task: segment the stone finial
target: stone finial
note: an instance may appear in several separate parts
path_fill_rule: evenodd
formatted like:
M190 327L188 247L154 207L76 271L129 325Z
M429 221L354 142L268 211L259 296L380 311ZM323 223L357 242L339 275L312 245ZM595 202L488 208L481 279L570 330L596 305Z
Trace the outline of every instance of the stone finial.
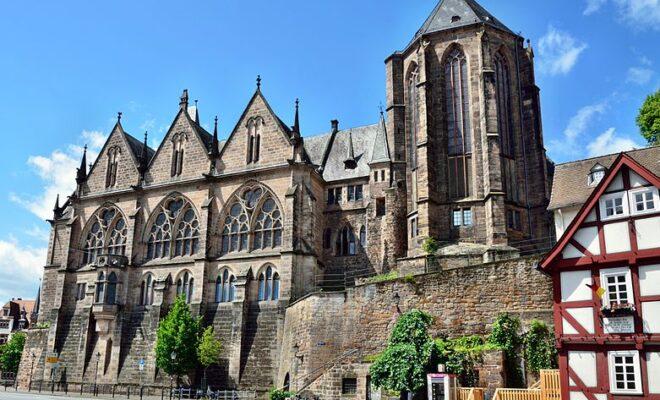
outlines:
M257 82L257 90L260 90L261 84L261 82L262 80L260 75L257 75L256 84Z
M180 98L180 108L187 110L189 100L188 91L187 89L184 89L182 94Z
M117 123L120 123L121 122L122 114L124 114L120 111L118 112L117 113Z

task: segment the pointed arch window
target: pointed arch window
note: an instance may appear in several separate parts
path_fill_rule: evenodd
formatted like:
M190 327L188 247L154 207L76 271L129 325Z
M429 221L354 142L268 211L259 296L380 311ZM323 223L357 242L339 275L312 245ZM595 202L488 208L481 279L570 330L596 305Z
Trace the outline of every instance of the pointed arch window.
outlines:
M112 272L107 275L103 272L99 272L97 276L95 299L95 302L105 304L111 305L116 304L116 295L117 277L116 273Z
M419 100L418 96L419 72L415 64L409 75L407 96L408 98L408 135L407 139L409 164L411 169L415 169L417 166L417 143L419 124Z
M114 187L116 185L116 181L118 165L121 154L121 150L118 146L114 146L109 149L107 153L106 183L105 184L106 188Z
M147 241L147 260L163 258L183 256L192 256L198 252L200 234L199 227L199 221L196 213L190 202L182 197L172 197L154 211L155 217L152 224ZM176 232L172 231L176 226Z
M144 277L141 284L140 297L140 305L153 305L154 287L154 279L151 274L147 274L145 278Z
M520 200L515 163L515 143L512 118L511 96L510 89L510 77L508 65L503 55L499 51L495 56L494 61L496 84L497 112L498 130L500 139L502 179L503 189L506 194L506 200L517 202Z
M97 303L101 303L104 301L105 297L105 287L106 281L104 272L100 272L97 277L96 290L95 302Z
M448 140L448 164L449 194L451 198L460 198L469 197L472 180L471 175L472 134L470 112L468 79L469 81L467 61L465 55L460 49L456 48L449 55L444 65L444 73L445 99Z
M105 206L94 213L88 222L89 228L83 244L83 265L94 263L100 254L125 255L126 250L127 230L126 223L122 215L115 206Z
M247 164L259 162L260 152L261 132L264 124L264 120L260 117L256 117L249 120L247 124L247 133L248 137L247 144Z
M280 278L278 273L269 265L259 276L258 285L258 301L265 301L276 300L279 298L280 284Z
M110 273L108 278L107 287L106 299L105 303L111 305L116 303L116 293L117 279L117 275L113 272L111 273Z
M356 243L355 236L352 230L349 226L344 226L339 232L335 243L336 251L336 256L348 256L356 254Z
M366 228L364 225L360 227L359 236L360 245L362 248L366 248L367 241L366 232Z
M190 303L192 298L193 292L194 280L189 272L186 271L182 274L181 274L177 281L177 296L184 296L186 302Z
M184 156L184 144L187 139L187 135L184 133L175 133L172 138L172 150L171 173L172 177L181 175L182 171Z
M224 269L218 276L216 282L216 292L215 299L216 303L231 302L235 300L236 286L236 278L228 269Z

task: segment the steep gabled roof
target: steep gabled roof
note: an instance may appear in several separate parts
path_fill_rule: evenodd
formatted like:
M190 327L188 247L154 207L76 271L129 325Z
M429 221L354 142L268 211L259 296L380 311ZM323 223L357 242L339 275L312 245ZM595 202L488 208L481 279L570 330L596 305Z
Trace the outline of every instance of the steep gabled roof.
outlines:
M374 140L373 148L370 163L390 162L390 155L385 122L383 114L381 114L379 125L379 129Z
M514 34L513 32L474 0L441 0L415 35L416 38L421 35L444 30L475 24L483 23L504 31Z
M607 189L621 170L625 166L655 186L660 188L660 178L636 161L626 153L620 153L605 176L592 192L562 236L551 250L541 261L539 265L541 269L547 272L550 268L555 260L563 251L585 220L595 207L600 197L605 193Z
M136 160L139 162L140 158L142 154L143 143L136 138L129 134L125 132L123 132L125 136L128 146ZM147 147L147 161L151 160L151 159L155 153L155 150L148 146Z

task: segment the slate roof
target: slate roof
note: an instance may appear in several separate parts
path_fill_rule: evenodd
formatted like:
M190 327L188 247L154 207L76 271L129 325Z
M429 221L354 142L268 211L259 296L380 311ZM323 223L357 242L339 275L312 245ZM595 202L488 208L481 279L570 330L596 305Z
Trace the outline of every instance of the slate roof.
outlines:
M389 146L387 140L385 121L382 115L379 124L379 129L374 140L372 155L370 163L389 162L390 158Z
M129 134L123 131L124 134L130 149L138 162L141 156L142 151L143 143L136 138ZM148 146L147 147L147 161L151 160L151 159L155 153L155 150Z
M322 176L328 182L370 176L370 165L375 148L380 152L379 146L374 145L381 129L381 123L342 130L337 132L328 154L326 163L322 166L324 156L332 137L332 132L304 138L304 146L313 164L323 167ZM349 159L351 136L352 136L354 158L357 164L355 169L346 168L345 160Z
M598 163L609 169L619 154L618 153L592 158L559 164L558 163L555 167L551 197L548 209L553 210L560 208L581 205L585 202L596 186L588 186L588 175L593 167ZM658 177L660 175L660 146L629 151L625 153Z
M421 35L453 28L471 25L478 23L484 23L491 26L513 34L513 32L474 0L441 0L415 35L416 38ZM457 21L455 17L460 17Z

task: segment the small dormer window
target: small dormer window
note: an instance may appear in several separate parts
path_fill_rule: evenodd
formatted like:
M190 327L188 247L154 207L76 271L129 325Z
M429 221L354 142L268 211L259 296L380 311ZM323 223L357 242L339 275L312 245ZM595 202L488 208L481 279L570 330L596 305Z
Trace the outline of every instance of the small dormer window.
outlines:
M461 19L461 17L457 15L453 15L455 16L452 16L451 21L453 23L459 22Z
M589 175L588 176L588 185L590 186L594 186L598 185L605 175L606 170L605 167L599 164L596 164L590 171Z

